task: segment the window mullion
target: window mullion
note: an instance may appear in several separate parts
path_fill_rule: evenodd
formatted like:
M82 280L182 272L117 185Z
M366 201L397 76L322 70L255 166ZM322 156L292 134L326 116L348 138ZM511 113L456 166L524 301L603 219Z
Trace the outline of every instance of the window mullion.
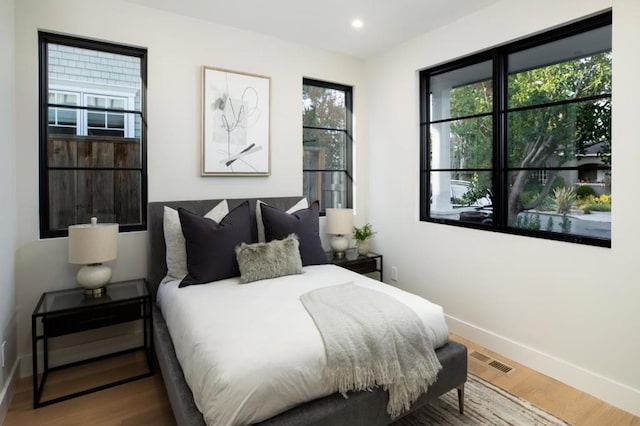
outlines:
M427 220L429 216L429 202L431 182L430 181L429 146L429 126L430 106L429 101L430 97L429 78L428 73L422 72L420 76L419 88L420 92L419 96L420 100L420 192L420 220Z
M508 208L508 175L507 168L508 160L507 145L508 123L506 115L508 83L507 81L508 75L507 71L508 67L506 55L499 48L494 51L493 75L494 93L494 154L493 159L494 163L493 172L494 186L493 201L493 213L494 217L493 226L499 228L505 228Z

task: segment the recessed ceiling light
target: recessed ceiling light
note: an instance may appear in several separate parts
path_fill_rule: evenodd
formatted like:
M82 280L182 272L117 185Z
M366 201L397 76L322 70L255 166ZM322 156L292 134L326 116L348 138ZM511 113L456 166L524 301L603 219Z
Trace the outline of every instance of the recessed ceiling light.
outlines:
M351 23L352 27L357 29L362 28L364 24L362 20L357 18L353 20L352 21Z

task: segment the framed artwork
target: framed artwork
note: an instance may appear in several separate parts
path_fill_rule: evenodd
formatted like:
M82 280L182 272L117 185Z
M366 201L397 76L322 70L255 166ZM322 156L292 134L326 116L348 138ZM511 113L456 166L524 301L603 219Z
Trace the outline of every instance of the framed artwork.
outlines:
M270 172L270 77L263 76L204 66L203 71L203 126L202 157L202 176L268 176Z

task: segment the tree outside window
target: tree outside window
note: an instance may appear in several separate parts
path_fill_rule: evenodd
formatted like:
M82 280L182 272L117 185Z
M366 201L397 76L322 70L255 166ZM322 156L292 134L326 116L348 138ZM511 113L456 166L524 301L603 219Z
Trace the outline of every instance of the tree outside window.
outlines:
M436 68L421 72L423 116L423 140L422 219L440 222L604 246L610 246L611 230L611 72L612 64L611 41L611 17L610 13L573 25Z
M326 208L339 207L352 207L352 162L351 155L352 133L352 87L308 79L304 79L303 84L302 108L303 114L303 194L310 200L319 200L322 213Z

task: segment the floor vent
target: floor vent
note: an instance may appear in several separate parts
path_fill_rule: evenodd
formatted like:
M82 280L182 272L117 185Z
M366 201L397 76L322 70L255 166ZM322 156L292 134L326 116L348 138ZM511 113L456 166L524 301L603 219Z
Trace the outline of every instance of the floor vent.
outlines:
M489 365L496 369L505 373L508 373L513 370L513 368L507 365L495 360L494 360L487 365Z
M470 353L470 357L472 357L482 362L486 362L485 363L491 359L491 358L481 353L474 350Z
M488 356L480 352L474 350L469 353L469 357L474 359L484 364L486 364L504 373L508 373L514 370L514 368L499 361L495 360Z

